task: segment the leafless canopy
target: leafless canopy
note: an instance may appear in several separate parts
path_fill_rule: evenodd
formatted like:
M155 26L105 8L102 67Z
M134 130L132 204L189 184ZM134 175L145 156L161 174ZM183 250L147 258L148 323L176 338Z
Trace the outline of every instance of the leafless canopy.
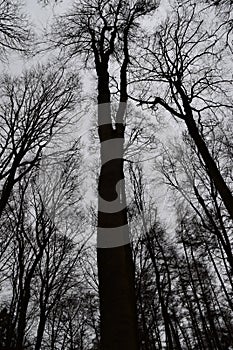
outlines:
M22 12L20 2L16 0L0 0L0 58L4 59L9 50L17 51L23 53L27 53L29 49L29 45L32 37L32 32L28 21L26 17Z
M71 74L68 77L64 69L60 69L59 72L54 71L48 66L36 68L26 72L23 76L12 78L6 75L2 78L0 90L0 98L1 102L0 109L0 155L1 159L0 166L0 180L4 181L1 200L1 207L5 205L13 185L25 175L38 163L43 149L48 143L54 133L68 123L69 115L75 104L79 85L76 77Z

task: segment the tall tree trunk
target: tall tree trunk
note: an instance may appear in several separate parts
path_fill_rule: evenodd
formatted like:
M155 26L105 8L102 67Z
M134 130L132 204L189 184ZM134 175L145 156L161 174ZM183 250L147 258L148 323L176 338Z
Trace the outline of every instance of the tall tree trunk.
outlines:
M134 268L129 237L125 197L123 161L124 123L116 123L115 130L112 125L110 102L109 79L107 66L103 67L98 72L98 125L99 137L101 144L101 167L98 190L99 194L98 222L97 237L97 253L99 284L100 308L101 346L101 350L134 350L139 349L137 335L137 325L134 276ZM121 104L118 111L124 113L124 107L121 111Z

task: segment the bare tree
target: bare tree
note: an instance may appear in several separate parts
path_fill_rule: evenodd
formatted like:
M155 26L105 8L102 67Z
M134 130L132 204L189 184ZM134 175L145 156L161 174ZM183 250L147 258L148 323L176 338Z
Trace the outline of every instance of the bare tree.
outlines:
M1 103L0 112L0 134L1 138L0 151L0 179L1 183L0 208L0 217L10 197L14 185L35 167L38 163L42 154L42 151L51 139L54 133L58 132L65 125L71 120L72 113L76 100L78 89L78 82L77 77L71 74L67 75L64 69L60 68L59 72L53 71L52 67L45 66L35 68L27 72L21 77L11 78L6 75L2 78L0 94Z
M10 301L4 300L9 310L9 323L6 333L6 347L14 347L18 349L24 349L27 340L34 344L36 349L40 350L49 316L59 305L61 298L68 298L70 294L79 283L79 273L78 268L80 255L86 241L81 234L84 214L79 211L80 194L78 189L80 182L80 156L77 141L73 146L67 150L65 156L60 154L60 161L56 157L56 164L48 166L48 158L46 164L46 175L41 166L23 177L17 184L8 207L8 224L8 230L12 229L11 242L8 246L5 255L9 256L6 267L1 276L4 281L3 285L6 289L10 282L12 286ZM49 170L52 175L53 186L49 181ZM72 213L69 207L71 201L74 213ZM57 177L60 181L54 181ZM69 217L66 216L69 210ZM74 222L74 215L77 221ZM76 199L74 204L74 195Z
M101 168L98 187L99 201L97 243L101 325L101 340L103 349L138 349L136 311L134 284L134 273L129 238L125 197L123 163L123 145L124 141L126 104L128 99L127 92L127 71L130 60L130 49L131 43L135 42L135 29L139 27L139 19L144 15L148 14L157 7L157 3L153 1L147 1L143 3L139 1L106 1L90 0L76 3L70 12L59 18L53 29L52 41L55 47L59 47L70 60L78 55L82 57L87 68L88 64L96 70L98 85L97 91L98 111L98 130L101 147ZM118 108L115 115L111 110L111 102L113 94L110 87L111 73L111 61L117 67L119 74ZM116 186L119 181L120 185L119 195L116 194ZM108 203L108 210L106 210L106 203Z
M220 26L214 26L210 31L206 26L205 20L211 13L191 1L187 1L174 7L172 16L162 24L152 38L148 39L147 55L138 60L138 64L145 68L139 71L143 78L138 77L138 81L145 81L152 86L149 94L144 92L138 100L140 104L145 103L153 109L160 106L166 110L174 117L183 121L199 152L208 172L231 218L233 218L233 198L228 181L219 170L218 162L212 154L206 140L208 132L216 120L216 116L220 119L228 113L232 113L232 101L230 95L232 80L228 70L224 68L224 62L227 58L228 51L224 46L224 41L221 36L225 33ZM163 90L164 95L157 93L158 89Z
M130 166L132 189L132 197L129 207L129 212L131 231L133 235L133 254L136 265L137 300L140 330L140 343L142 349L162 349L166 348L177 349L227 349L232 343L232 311L229 306L231 301L231 287L228 281L224 279L222 265L218 256L220 251L215 247L216 239L209 237L208 228L203 226L198 215L186 206L179 202L176 234L170 239L166 232L156 220L156 210L150 190L151 183L146 185L141 166Z

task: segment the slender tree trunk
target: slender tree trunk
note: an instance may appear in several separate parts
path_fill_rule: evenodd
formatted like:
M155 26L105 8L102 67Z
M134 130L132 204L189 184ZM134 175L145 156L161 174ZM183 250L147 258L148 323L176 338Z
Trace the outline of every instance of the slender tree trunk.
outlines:
M15 161L14 163L11 170L11 171L6 180L1 192L0 203L0 218L7 204L12 192L15 182L15 175L17 170L17 166Z
M20 307L20 312L19 317L17 330L17 334L16 349L19 350L23 350L24 348L25 335L26 323L26 319L28 306L30 298L30 286L26 286L24 291L23 294Z
M41 309L40 314L40 318L38 327L37 332L37 334L35 348L34 350L40 350L43 338L44 332L46 321L46 309L44 305Z
M199 193L197 188L194 185L194 191L198 201L202 207L212 226L216 235L221 243L224 250L226 254L227 258L228 261L231 268L231 271L233 271L233 257L231 248L231 244L228 236L226 231L224 227L224 225L222 225L222 232L220 231L213 218L209 210L208 209L204 200Z
M231 217L233 220L233 197L230 190L222 176L214 160L210 154L208 149L203 139L199 133L199 131L193 117L188 116L185 121L191 137L192 137L205 163L208 170L209 174L213 181L215 186L219 193L223 201L223 202Z
M23 345L25 337L25 331L27 323L27 312L30 299L31 286L31 282L36 268L39 262L43 255L43 253L45 246L45 242L44 245L41 245L40 250L35 258L35 259L28 273L27 277L25 277L25 281L24 286L21 286L20 297L19 304L20 302L19 309L19 314L17 332L17 337L16 346L17 350L23 350ZM24 267L20 268L23 269Z
M209 175L213 182L217 190L220 195L227 210L233 221L233 196L230 190L222 176L213 158L210 153L206 144L203 138L200 134L197 126L193 117L192 109L190 105L187 97L181 87L177 83L176 85L177 91L180 93L183 103L184 108L186 115L184 119L190 135L194 141L197 148L207 168Z

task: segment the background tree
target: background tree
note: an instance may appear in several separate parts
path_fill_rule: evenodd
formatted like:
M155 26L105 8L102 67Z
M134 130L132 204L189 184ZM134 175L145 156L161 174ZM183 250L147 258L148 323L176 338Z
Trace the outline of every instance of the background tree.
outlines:
M208 232L207 227L203 226L197 214L181 204L178 211L177 230L176 234L171 241L153 215L153 200L147 192L150 187L146 184L142 169L137 167L131 169L131 179L134 191L129 207L130 226L134 241L133 249L136 269L137 300L139 319L141 349L162 349L167 348L184 349L219 349L230 348L232 341L230 333L232 326L232 315L228 304L231 299L231 289L228 281L221 284L223 265L217 263L217 252L214 242L208 241ZM227 305L228 313L223 305ZM143 226L143 236L141 233Z
M12 200L7 211L12 213L8 220L12 223L8 227L14 229L13 237L5 253L9 256L7 266L2 275L4 289L11 283L12 289L10 296L4 298L4 303L9 311L11 326L7 326L6 347L24 348L26 337L36 349L40 349L42 345L42 340L48 336L45 331L51 313L59 309L60 298L68 299L74 292L75 288L79 289L79 259L86 241L83 241L81 227L84 223L83 213L79 213L80 195L77 201L78 185L80 181L80 157L76 141L75 152L73 146L70 150L66 150L66 156L55 165L46 166L46 170L41 169L33 172L19 181L18 186L19 194L14 190L14 205ZM76 222L72 221L72 215L68 201L72 201ZM52 213L59 211L59 221L54 223ZM60 182L54 182L55 172L60 173ZM49 171L53 176L53 188L48 177ZM67 162L72 159L69 168ZM73 199L75 195L76 200L74 205ZM69 217L66 216L69 210ZM44 172L48 173L46 177Z
M206 137L216 118L221 119L228 111L231 113L232 106L230 93L232 80L228 69L224 69L224 63L228 50L220 39L224 33L221 26L213 26L211 31L207 29L205 19L212 14L191 1L187 1L183 5L179 4L173 7L173 15L162 24L153 36L153 40L148 39L148 54L138 62L141 68L140 73L144 76L143 80L152 81L155 91L151 90L149 94L154 94L155 98L149 98L148 94L146 99L139 98L140 103L144 102L153 108L160 105L176 118L183 120L197 148L206 167L207 172L219 194L232 220L233 217L233 199L229 182L220 171L218 165L207 144ZM164 95L156 95L157 85L164 88Z
M22 77L12 78L8 76L4 76L2 81L0 94L1 98L0 124L1 142L0 150L1 156L0 179L2 183L0 206L0 215L1 215L10 197L13 188L16 183L34 167L38 164L42 151L51 139L52 135L58 131L71 120L71 113L77 96L78 88L78 84L77 77L71 74L67 75L64 69L61 68L58 72L53 71L51 67L38 67L26 72ZM45 75L44 70L47 71Z

